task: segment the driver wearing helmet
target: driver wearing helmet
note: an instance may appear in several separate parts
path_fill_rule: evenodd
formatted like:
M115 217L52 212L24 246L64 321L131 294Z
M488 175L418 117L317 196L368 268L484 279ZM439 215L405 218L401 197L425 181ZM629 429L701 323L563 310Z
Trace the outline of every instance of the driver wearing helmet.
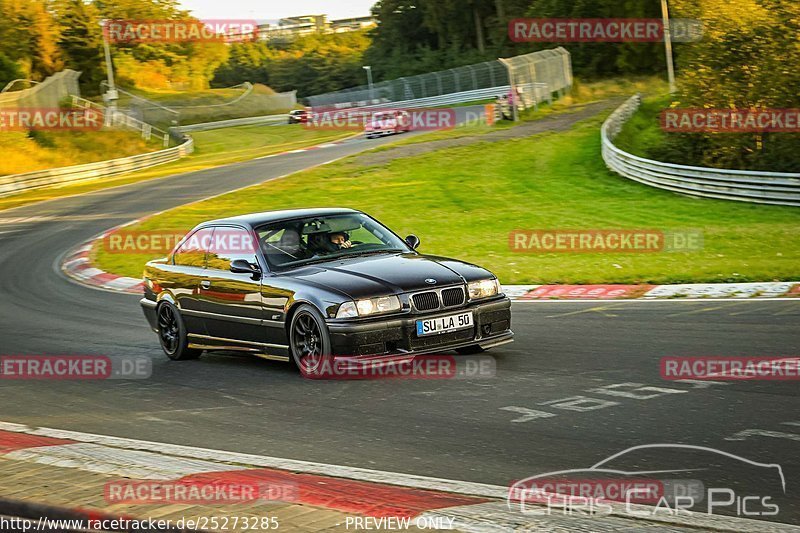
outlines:
M347 233L343 232L333 232L329 233L316 233L309 235L309 248L316 253L326 254L338 251L352 246Z
M329 235L329 239L332 244L336 246L336 249L344 249L352 247L352 243L349 239L349 235L345 232L336 232Z

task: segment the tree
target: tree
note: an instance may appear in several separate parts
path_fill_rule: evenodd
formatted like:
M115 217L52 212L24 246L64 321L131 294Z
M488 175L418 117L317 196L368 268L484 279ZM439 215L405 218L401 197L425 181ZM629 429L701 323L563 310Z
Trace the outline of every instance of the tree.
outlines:
M9 82L22 77L22 73L17 63L0 51L0 89L6 86Z
M64 68L57 42L58 38L58 28L52 16L47 10L43 0L0 0L0 51L18 64L24 76L39 81Z
M230 58L216 70L212 82L213 86L223 87L232 86L247 81L268 85L270 81L269 66L274 56L265 42L247 42L243 43L235 43L230 46Z
M57 0L53 3L52 8L57 18L60 34L58 45L65 59L65 66L82 73L80 78L82 93L88 95L98 94L100 89L100 83L104 77L104 61L102 43L102 29L100 25L100 14L95 5L90 3L85 3L81 0Z
M299 96L308 96L363 84L365 80L363 71L364 59L363 55L369 44L370 40L364 31L336 34L315 34L297 38L282 50L269 47L266 43L244 43L231 46L230 59L216 70L213 82L215 86L228 86L246 81L268 83L274 89L280 91L297 90Z
M696 17L703 21L704 33L702 40L683 46L678 62L679 92L672 104L676 107L696 107L738 109L775 108L800 108L800 47L796 38L800 31L800 4L795 0L737 0L736 4L721 0L672 0L673 16ZM800 155L797 150L800 133L727 134L699 134L675 136L666 149L680 151L702 149L702 164L732 168L757 168L780 171L796 171L800 166Z

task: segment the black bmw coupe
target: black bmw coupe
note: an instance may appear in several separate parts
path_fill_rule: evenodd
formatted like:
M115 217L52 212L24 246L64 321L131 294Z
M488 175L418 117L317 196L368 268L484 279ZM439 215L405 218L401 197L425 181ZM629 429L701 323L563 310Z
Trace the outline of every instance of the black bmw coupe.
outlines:
M145 295L140 303L167 356L176 360L197 358L203 350L233 350L249 352L268 359L292 360L301 367L305 358L330 355L371 358L404 354L427 354L452 350L462 353L474 353L512 341L510 304L494 274L482 268L457 260L417 253L420 241L414 234L402 239L370 216L350 208L317 209L267 212L204 222L187 234L168 257L148 262L144 272Z

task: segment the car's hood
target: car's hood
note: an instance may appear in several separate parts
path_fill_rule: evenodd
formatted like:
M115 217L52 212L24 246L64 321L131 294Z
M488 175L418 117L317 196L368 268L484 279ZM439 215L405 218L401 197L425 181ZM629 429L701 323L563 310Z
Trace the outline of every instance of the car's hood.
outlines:
M348 295L353 299L436 288L491 277L491 273L477 266L451 259L408 253L398 254L376 255L341 259L325 263L311 265L294 270L289 274L294 278L325 286ZM435 280L434 284L425 280Z

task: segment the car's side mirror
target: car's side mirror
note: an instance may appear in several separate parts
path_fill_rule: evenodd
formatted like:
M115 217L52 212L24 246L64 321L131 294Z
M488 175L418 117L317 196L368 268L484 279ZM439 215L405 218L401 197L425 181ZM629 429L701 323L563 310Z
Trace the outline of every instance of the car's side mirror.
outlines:
M247 260L241 259L237 259L232 262L230 267L230 271L234 273L245 273L250 274L254 276L261 276L261 270L256 266L251 265Z
M412 234L410 234L405 238L405 242L413 249L416 249L420 244L420 240L416 235Z

